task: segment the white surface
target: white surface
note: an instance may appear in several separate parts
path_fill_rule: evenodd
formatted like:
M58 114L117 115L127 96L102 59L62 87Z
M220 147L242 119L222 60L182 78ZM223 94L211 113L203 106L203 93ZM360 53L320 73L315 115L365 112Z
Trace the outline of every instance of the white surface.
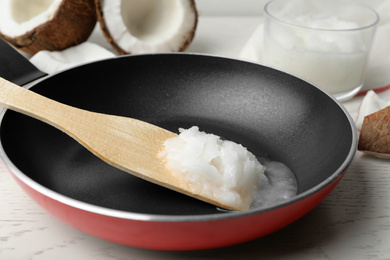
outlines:
M317 208L295 223L271 235L242 244L225 248L211 250L188 252L165 252L140 249L118 245L90 236L64 224L47 213L33 202L21 189L0 161L0 259L37 259L41 260L64 259L102 260L109 259L203 259L287 259L291 260L320 259L390 259L390 161L361 155L359 151L348 172L335 189ZM259 17L217 17L209 16L200 18L199 25L195 40L187 51L238 57L244 45L258 25ZM362 97L343 103L355 119ZM111 50L97 29L91 39Z

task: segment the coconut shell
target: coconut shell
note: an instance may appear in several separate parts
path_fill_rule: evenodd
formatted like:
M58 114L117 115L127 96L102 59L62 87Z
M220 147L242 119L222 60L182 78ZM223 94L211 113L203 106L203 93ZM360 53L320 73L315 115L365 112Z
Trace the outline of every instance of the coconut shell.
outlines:
M390 106L389 106L379 111L365 117L363 122L362 127L360 134L358 146L358 150L384 154L390 154Z
M102 32L106 39L111 45L120 55L131 54L133 53L131 51L127 51L120 47L110 32L106 24L106 22L103 10L103 1L105 0L95 0L96 9L97 15L97 19L100 25ZM180 52L183 51L188 48L194 37L198 21L198 14L194 0L189 0L192 8L195 15L195 19L194 26L193 30L187 33L187 35L182 35L185 40L183 43L176 51Z
M104 15L103 8L103 1L105 0L94 0L95 2L96 10L97 20L99 23L104 36L109 44L113 47L115 51L116 51L121 55L128 54L128 52L127 52L120 47L119 46L113 38L110 32L107 27Z
M97 22L95 5L94 0L63 0L56 13L52 19L36 27L23 35L14 38L3 34L0 31L0 37L1 37L17 48L28 53L34 54L39 51L43 50L56 51L60 51L72 46L77 45L87 40L94 29Z

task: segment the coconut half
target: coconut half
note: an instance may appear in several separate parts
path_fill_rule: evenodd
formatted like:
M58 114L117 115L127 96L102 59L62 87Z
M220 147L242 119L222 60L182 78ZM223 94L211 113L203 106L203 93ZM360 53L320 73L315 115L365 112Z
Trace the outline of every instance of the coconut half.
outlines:
M94 0L0 0L0 37L4 39L19 49L29 53L35 53L41 50L59 51L83 42L88 39L96 24L96 12Z
M191 42L194 36L197 25L198 16L194 0L95 0L97 11L97 17L103 32L108 41L119 54L166 52L176 52L185 50Z

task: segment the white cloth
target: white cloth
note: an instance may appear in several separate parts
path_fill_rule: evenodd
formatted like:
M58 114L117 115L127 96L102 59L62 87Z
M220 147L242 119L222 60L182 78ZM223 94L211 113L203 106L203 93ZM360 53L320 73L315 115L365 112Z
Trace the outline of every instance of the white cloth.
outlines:
M109 51L97 44L89 42L85 42L75 46L62 51L40 51L30 58L30 62L34 64L38 69L49 74L52 74L81 64L99 60L114 57L116 56L113 53Z

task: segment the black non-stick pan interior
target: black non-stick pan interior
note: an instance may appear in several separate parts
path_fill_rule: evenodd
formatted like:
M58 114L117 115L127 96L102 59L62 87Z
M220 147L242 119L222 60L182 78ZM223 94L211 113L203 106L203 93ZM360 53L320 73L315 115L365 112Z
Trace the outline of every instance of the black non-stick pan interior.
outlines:
M31 90L66 104L93 111L136 118L155 124L176 132L180 126L186 128L196 124L202 130L242 144L258 157L266 157L285 163L294 171L298 180L300 193L307 191L327 179L340 168L349 152L352 138L351 128L340 106L327 95L312 85L288 74L255 64L230 59L190 54L161 54L122 57L81 66L52 76L33 86ZM88 203L109 208L140 213L170 215L191 215L221 213L216 207L147 182L120 171L101 161L67 135L39 121L11 111L6 111L1 126L1 141L7 155L17 168L35 181L63 195Z

